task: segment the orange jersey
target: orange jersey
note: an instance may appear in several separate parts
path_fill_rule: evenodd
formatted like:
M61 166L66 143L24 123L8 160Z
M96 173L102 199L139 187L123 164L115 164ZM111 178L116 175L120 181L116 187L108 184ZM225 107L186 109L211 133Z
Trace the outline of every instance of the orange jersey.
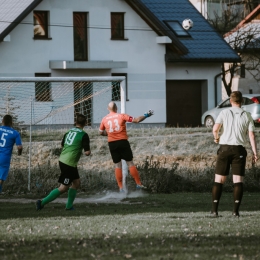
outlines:
M113 112L110 113L102 119L100 126L100 131L102 131L106 130L108 137L108 142L111 142L121 140L127 140L128 138L126 130L126 122L132 122L134 118L126 114L121 114Z

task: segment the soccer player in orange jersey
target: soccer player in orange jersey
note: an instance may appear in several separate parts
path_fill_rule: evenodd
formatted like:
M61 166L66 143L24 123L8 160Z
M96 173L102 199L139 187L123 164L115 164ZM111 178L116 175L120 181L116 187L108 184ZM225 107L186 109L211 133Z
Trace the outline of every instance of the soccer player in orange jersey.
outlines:
M135 118L129 115L117 113L117 105L113 102L108 103L108 109L110 113L102 119L99 130L101 135L108 136L108 142L109 148L113 161L115 165L115 175L120 191L123 192L122 173L122 164L121 159L125 160L128 166L130 174L135 180L137 189L145 188L141 183L138 171L135 166L133 162L133 155L128 139L126 128L126 122L137 123L141 122L152 115L154 114L153 110L150 110L142 116L137 117Z

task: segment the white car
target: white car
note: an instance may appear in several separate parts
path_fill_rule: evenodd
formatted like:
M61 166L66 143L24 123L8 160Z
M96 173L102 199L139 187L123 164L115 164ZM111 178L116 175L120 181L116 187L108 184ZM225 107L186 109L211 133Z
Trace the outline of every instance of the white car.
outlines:
M258 123L259 125L260 121L260 94L243 94L243 100L242 107L245 111L250 112L253 119L256 124ZM214 108L205 112L202 116L201 120L202 124L208 128L212 128L214 125L217 117L222 110L231 107L230 100L230 98L227 99L223 101L222 101Z

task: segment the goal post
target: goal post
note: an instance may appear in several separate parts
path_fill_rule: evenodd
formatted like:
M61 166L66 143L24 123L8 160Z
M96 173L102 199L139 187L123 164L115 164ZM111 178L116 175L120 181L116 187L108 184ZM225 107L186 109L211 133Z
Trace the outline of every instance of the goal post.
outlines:
M76 114L81 113L87 116L87 127L98 127L102 119L107 113L107 106L110 101L114 101L118 105L118 110L122 113L126 113L126 85L124 76L104 76L100 77L0 77L0 89L1 93L0 102L0 116L2 117L6 114L12 115L14 119L14 127L22 132L24 131L29 135L28 172L28 190L31 191L31 169L37 166L41 157L36 158L32 145L35 141L32 134L34 130L54 129L63 131L74 125Z

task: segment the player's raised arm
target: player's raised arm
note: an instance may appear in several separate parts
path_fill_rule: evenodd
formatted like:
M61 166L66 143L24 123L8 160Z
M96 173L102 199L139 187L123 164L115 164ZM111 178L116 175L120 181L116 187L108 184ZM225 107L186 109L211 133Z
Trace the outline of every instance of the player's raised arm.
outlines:
M148 112L147 112L142 116L137 117L133 119L132 123L139 123L143 121L147 118L153 115L154 113L154 111L150 109Z

